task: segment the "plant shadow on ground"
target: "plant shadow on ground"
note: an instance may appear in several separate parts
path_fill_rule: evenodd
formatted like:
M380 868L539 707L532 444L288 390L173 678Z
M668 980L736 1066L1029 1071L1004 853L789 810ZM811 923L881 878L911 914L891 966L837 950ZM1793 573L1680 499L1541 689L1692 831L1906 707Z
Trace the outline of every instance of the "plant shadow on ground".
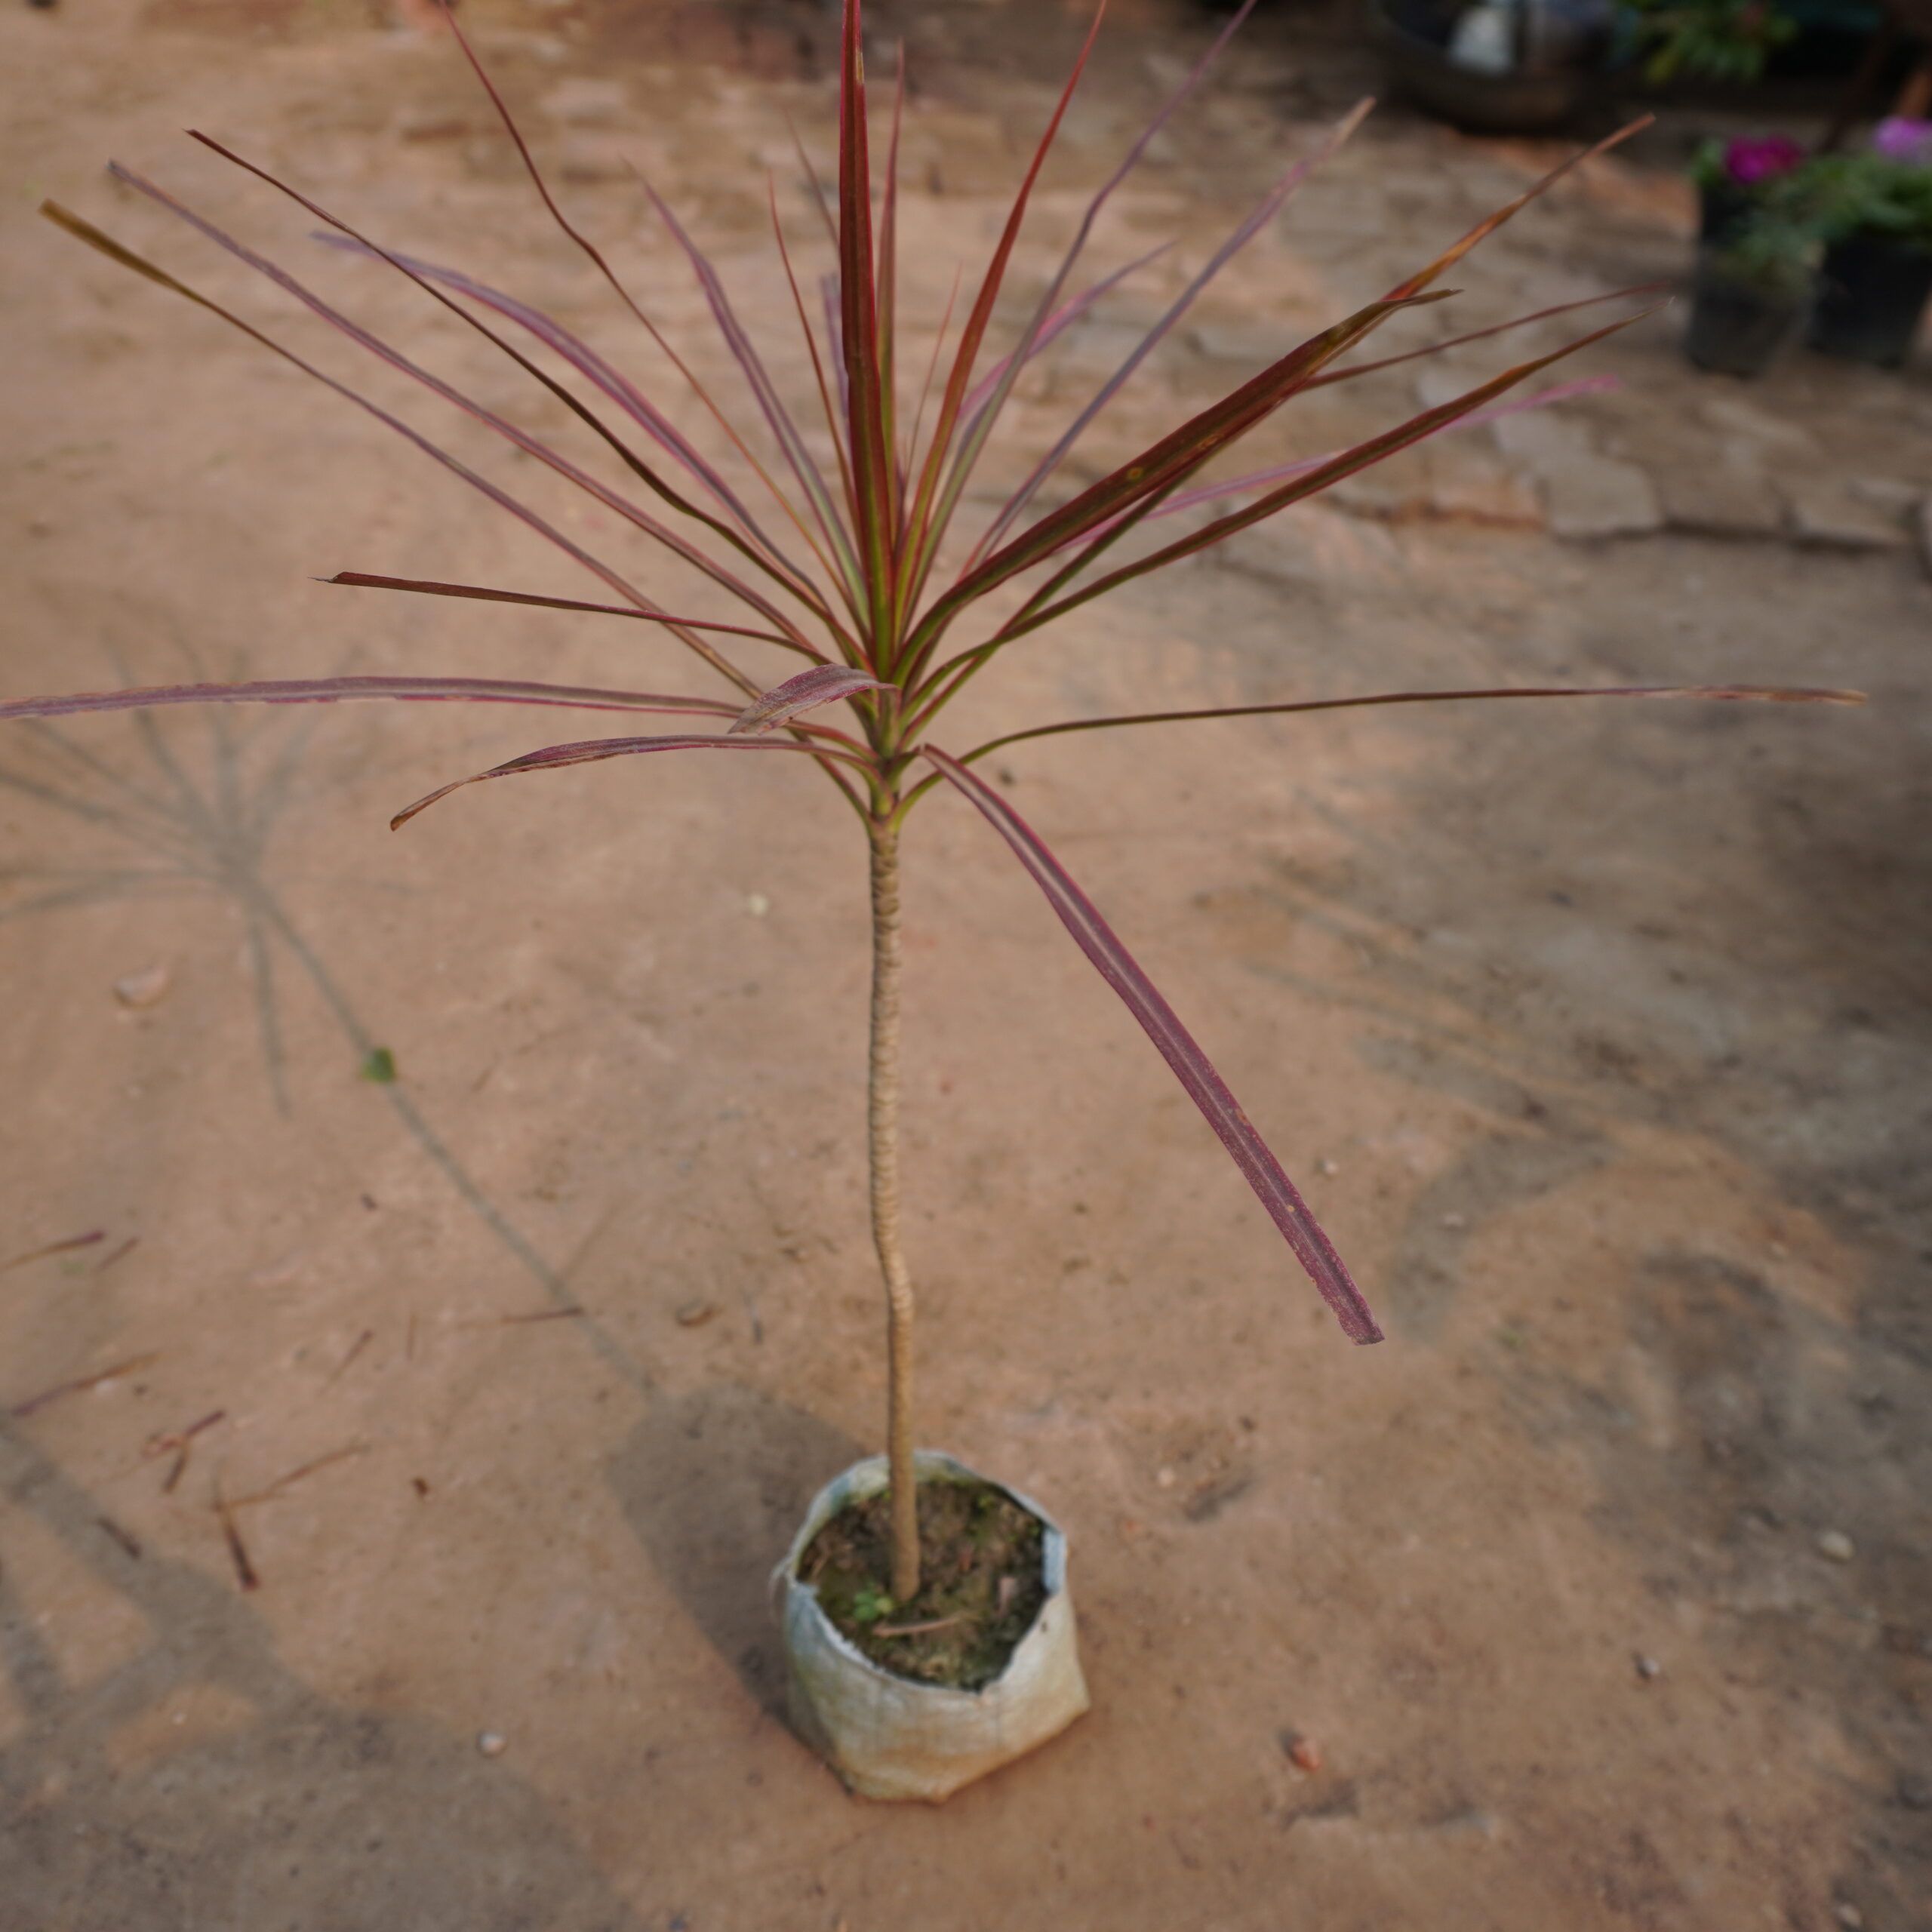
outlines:
M515 1770L421 1716L355 1707L319 1696L278 1660L266 1625L231 1589L189 1565L144 1552L104 1520L98 1500L8 1428L0 1425L0 1493L30 1515L146 1623L147 1640L129 1660L82 1686L66 1683L38 1626L0 1577L0 1668L27 1722L0 1751L0 1932L36 1932L57 1925L83 1931L198 1932L212 1926L408 1927L425 1932L504 1932L539 1924L548 1932L634 1932L638 1920Z
M785 1708L785 1678L771 1596L771 1577L817 1491L864 1453L859 1444L837 1429L777 1398L740 1385L718 1383L677 1395L660 1392L606 1468L606 1476L626 1518L659 1574L764 1711L778 1715Z

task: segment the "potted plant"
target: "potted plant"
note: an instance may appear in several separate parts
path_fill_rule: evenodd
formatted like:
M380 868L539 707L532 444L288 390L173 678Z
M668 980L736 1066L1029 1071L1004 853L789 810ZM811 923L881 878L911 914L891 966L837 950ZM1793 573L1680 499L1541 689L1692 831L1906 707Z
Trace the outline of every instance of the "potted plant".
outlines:
M1688 173L1700 197L1699 242L1724 245L1734 240L1754 213L1771 202L1778 191L1774 186L1802 165L1806 153L1801 144L1788 135L1774 134L1720 140L1713 137L1700 144Z
M1749 83L1761 78L1770 51L1790 42L1799 31L1798 22L1767 0L1623 0L1627 37L1645 54L1642 77L1652 85L1660 85L1681 75L1733 83Z
M834 460L821 465L738 318L721 278L660 202L743 379L735 398L699 392L743 459L735 471L697 446L614 362L534 306L459 272L397 255L205 136L195 136L327 223L337 244L398 273L490 340L574 418L634 479L622 489L403 355L155 184L116 165L113 174L403 373L593 497L607 514L678 559L730 603L730 617L669 611L623 571L405 423L72 213L48 204L51 219L121 264L209 310L334 389L571 557L601 586L602 599L583 602L498 587L340 574L337 583L614 616L648 625L700 660L721 691L685 696L440 675L336 678L85 694L0 704L0 719L205 702L472 701L643 714L681 721L669 731L558 743L442 786L395 816L398 827L463 785L600 761L690 751L786 758L816 766L851 809L869 856L872 965L867 1132L872 1234L885 1291L889 1373L884 1456L848 1472L819 1500L780 1570L798 1727L856 1789L935 1799L1063 1726L1084 1707L1060 1533L1027 1499L914 1446L912 1283L899 1210L900 866L908 817L936 790L964 799L1008 844L1086 955L1154 1041L1352 1341L1374 1343L1382 1332L1337 1254L1218 1072L1059 860L975 768L1004 744L1078 731L1377 705L1599 695L1802 699L1847 695L1734 687L1405 692L1041 722L954 753L931 735L947 703L1020 642L1068 611L1211 546L1478 412L1532 374L1624 325L1613 322L1331 455L1205 482L1203 469L1297 395L1482 335L1345 366L1342 359L1390 318L1441 298L1432 285L1547 181L1481 223L1382 297L1315 335L1096 481L1046 508L1041 494L1084 429L1238 248L1272 221L1312 163L1297 163L1201 265L1164 315L981 529L958 532L975 465L1028 362L1128 271L1074 279L1100 209L1226 39L1217 40L1096 195L1037 303L997 355L988 338L1032 189L1081 70L1060 97L922 412L896 378L898 100L887 116L885 167L874 170L857 0L844 0L836 192L820 201L836 272L824 321L796 303ZM544 204L634 318L669 349L599 254L559 211L504 112ZM805 662L775 684L742 662L746 650ZM730 401L761 418L776 456L759 460ZM774 198L774 229L788 277L794 268Z
M1701 192L1701 221L1685 352L1700 368L1745 377L1760 374L1795 333L1809 304L1819 245L1810 216L1803 150L1788 137L1774 136L1706 143L1693 165L1692 177Z
M1826 243L1808 338L1810 346L1827 354L1892 367L1900 366L1908 355L1932 291L1932 122L1895 118L1881 123L1868 149L1858 154L1822 155L1807 166L1818 228Z

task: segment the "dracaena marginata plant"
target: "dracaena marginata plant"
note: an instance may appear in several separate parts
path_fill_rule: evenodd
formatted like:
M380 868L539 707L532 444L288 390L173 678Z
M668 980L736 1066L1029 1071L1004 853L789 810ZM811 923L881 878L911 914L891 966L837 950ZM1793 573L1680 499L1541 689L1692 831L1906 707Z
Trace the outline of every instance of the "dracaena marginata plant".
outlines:
M1382 1331L1329 1239L1212 1064L1059 860L974 768L1001 746L1061 733L1178 721L1461 700L1605 696L1804 700L1853 695L1740 686L1409 691L1041 723L955 753L932 736L946 705L1012 647L1066 614L1244 531L1435 433L1591 385L1500 405L1503 393L1635 315L1512 368L1349 448L1248 474L1208 476L1209 466L1296 397L1499 331L1489 328L1374 361L1341 361L1390 318L1444 298L1440 278L1565 168L1484 221L1383 297L1315 334L1076 494L1047 506L1069 451L1231 257L1275 217L1309 171L1352 131L1367 103L1283 175L1188 279L1161 317L981 529L961 530L968 484L1027 365L1146 259L1077 286L1076 271L1103 208L1246 15L1243 8L1102 185L1017 335L989 340L1031 195L1094 43L1091 31L955 334L948 319L913 408L895 356L903 74L886 117L884 166L874 172L858 0L843 0L836 196L804 170L837 261L818 317L801 291L773 193L771 220L835 460L824 465L746 331L718 274L648 184L643 190L694 273L737 374L732 393L712 394L555 202L505 105L459 31L456 40L502 117L546 209L707 411L729 454L708 456L619 367L536 307L457 271L394 254L213 139L194 136L327 224L324 241L386 264L489 340L592 433L644 494L621 488L423 368L151 182L116 165L111 172L360 344L553 472L702 577L731 608L730 620L668 611L622 571L392 415L62 208L42 212L112 260L212 312L373 416L589 571L614 601L581 602L502 589L343 573L336 583L623 617L657 626L703 662L730 695L675 696L446 676L360 677L131 690L0 705L0 717L39 716L187 703L470 700L688 717L703 728L554 744L441 788L396 815L397 827L463 784L613 758L680 750L788 755L812 761L852 808L869 844L872 946L868 1136L872 1225L887 1299L892 1595L906 1603L919 1585L912 1400L913 1288L900 1229L900 838L911 811L937 786L963 794L1008 843L1086 955L1145 1029L1226 1148L1350 1340L1371 1343ZM769 690L733 659L746 640L801 657L805 667ZM841 724L811 714L842 703Z

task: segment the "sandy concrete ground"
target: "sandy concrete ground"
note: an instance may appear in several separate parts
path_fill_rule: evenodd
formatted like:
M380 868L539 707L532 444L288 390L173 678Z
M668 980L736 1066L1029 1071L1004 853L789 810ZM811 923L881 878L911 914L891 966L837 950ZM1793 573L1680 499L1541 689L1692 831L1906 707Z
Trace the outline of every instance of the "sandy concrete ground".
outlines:
M1377 687L1652 678L1861 685L1858 712L1663 706L1266 721L1019 747L1002 779L1191 1020L1349 1256L1392 1332L1375 1350L1348 1347L1128 1017L1004 852L962 806L922 809L909 840L909 1184L923 1294L924 1434L1051 1504L1073 1536L1094 1714L1038 1756L934 1812L851 1800L783 1727L764 1580L811 1489L875 1438L883 1395L876 1294L862 1219L863 848L813 774L667 760L466 794L397 837L389 813L437 782L568 733L520 714L350 709L11 727L0 746L1 1260L98 1229L103 1239L0 1274L0 1928L1875 1928L1929 1924L1927 649L1932 607L1902 520L1932 483L1924 363L1901 377L1798 358L1751 391L1681 366L1675 323L1645 324L1592 368L1628 386L1546 417L1561 432L1472 433L1014 653L951 737L984 726ZM670 645L560 617L385 598L312 581L337 568L582 593L583 586L379 426L32 219L51 193L432 423L432 408L99 173L110 153L276 248L494 404L521 395L484 350L368 269L317 258L307 223L179 136L204 125L386 238L539 294L648 371L582 264L546 229L445 43L269 0L5 15L5 694L197 675L430 671L694 686ZM717 248L749 313L781 326L747 162L782 160L795 112L823 152L817 15L484 11L478 30L585 223L715 369L688 280L639 217L620 155L634 155ZM1394 118L1269 234L1200 322L1162 354L1097 456L1407 266L1524 177L1534 156ZM1102 235L1109 266L1178 229L1154 303L1352 78L1266 45L1182 133ZM1682 261L1680 192L1635 165L1597 170L1463 277L1472 326ZM983 245L1038 82L937 60L913 115L909 309ZM1160 8L1128 9L1040 232L1063 231L1172 44ZM1015 414L1035 448L1145 312L1124 300L1069 341ZM1414 405L1407 371L1282 432L1312 451ZM441 424L449 445L560 507L478 432ZM1697 533L1685 502L1734 484L1726 540ZM229 1500L257 1588L242 1588L217 1506Z

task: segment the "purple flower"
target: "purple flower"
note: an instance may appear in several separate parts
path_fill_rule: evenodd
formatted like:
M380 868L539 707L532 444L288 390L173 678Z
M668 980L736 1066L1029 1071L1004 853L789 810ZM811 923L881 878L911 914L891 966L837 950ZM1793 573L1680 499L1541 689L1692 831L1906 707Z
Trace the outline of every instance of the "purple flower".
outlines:
M1875 151L1889 158L1911 165L1932 165L1932 120L1891 117L1881 122L1873 133L1871 145Z
M1728 143L1724 151L1724 170L1733 181L1742 186L1752 186L1792 170L1804 159L1804 150L1801 143L1788 136L1774 135L1760 137L1739 137Z

